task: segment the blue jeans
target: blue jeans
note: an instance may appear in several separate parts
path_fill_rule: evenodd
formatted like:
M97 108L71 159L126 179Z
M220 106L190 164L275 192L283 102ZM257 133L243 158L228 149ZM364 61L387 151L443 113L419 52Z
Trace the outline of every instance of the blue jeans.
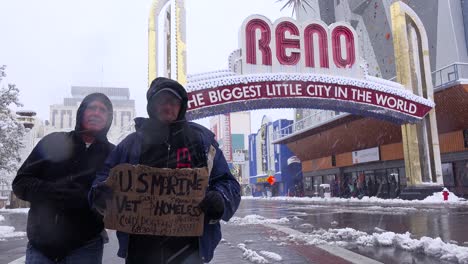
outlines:
M36 249L28 242L26 253L26 264L101 264L103 255L103 240L101 236L96 238L89 241L83 246L71 252L62 260L58 262L52 260L43 255L40 251Z

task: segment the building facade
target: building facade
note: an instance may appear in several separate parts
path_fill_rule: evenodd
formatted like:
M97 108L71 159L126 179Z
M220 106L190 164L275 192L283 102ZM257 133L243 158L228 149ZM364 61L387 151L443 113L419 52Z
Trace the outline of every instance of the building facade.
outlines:
M253 196L282 196L295 194L296 184L298 183L297 178L300 177L300 167L294 166L294 155L286 145L278 144L273 144L276 135L280 132L289 134L286 127L291 127L293 121L282 119L271 122L267 117L264 117L260 128L257 133L249 135L249 155L250 177L249 181ZM273 185L267 180L271 175L275 181Z
M241 184L248 184L249 163L246 162L248 151L247 152L248 147L247 143L251 128L250 112L237 112L221 115L210 117L210 128L213 132L227 161L231 168L231 172L235 175Z
M304 115L300 116L296 126L292 127L294 136L283 136L274 143L287 144L302 161L304 180L304 190L307 195L314 195L316 186L325 183L331 184L336 194L346 197L362 195L373 195L381 197L396 197L405 188L407 179L403 151L402 130L400 126L379 120L344 114L339 114L317 123L306 121L313 118ZM442 165L443 185L462 197L468 195L468 99L468 51L467 39L468 33L468 1L459 1L415 0L407 3L420 18L427 31L436 115ZM311 13L305 5L305 10L300 9L299 19L317 18L329 24L339 21L347 21L359 33L360 53L368 63L369 74L381 78L394 80L396 73L390 6L394 1L334 1L320 0L315 3Z

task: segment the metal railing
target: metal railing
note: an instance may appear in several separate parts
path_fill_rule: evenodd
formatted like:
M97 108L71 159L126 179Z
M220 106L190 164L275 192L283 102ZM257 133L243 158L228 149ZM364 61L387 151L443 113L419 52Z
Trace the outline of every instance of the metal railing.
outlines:
M275 141L295 133L306 130L312 127L316 127L328 122L333 119L348 115L345 113L341 113L337 115L334 111L322 110L323 111L318 111L311 115L307 116L300 120L286 127L274 132L273 139ZM449 87L458 82L465 79L468 84L468 63L455 62L455 63L446 66L432 72L432 80L435 91ZM396 81L396 77L393 77L388 80Z
M433 72L432 73L432 78L433 82L434 90L442 89L448 87L457 82L463 79L468 79L468 63L458 62L451 64L441 68Z
M439 90L437 89L448 87L462 79L468 79L468 63L455 62L432 72L432 79L434 90ZM396 76L389 79L391 81L396 81Z
M309 115L300 120L295 122L288 126L274 132L273 135L273 141L274 141L307 129L313 126L319 126L330 121L330 120L341 117L347 115L347 113L337 113L336 111L324 110L320 110L311 115Z

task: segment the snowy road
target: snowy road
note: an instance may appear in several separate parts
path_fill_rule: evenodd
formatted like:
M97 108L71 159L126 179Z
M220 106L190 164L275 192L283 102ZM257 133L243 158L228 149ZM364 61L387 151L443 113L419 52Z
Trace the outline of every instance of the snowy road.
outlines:
M279 225L300 232L302 235L292 235L282 241L319 245L336 245L385 263L468 263L468 230L466 226L468 219L468 206L464 203L413 203L381 200L370 203L363 201L352 201L341 199L325 201L321 199L300 199L278 198L271 199L245 198L235 217L229 224L244 226L255 224L261 224L267 227L274 228Z
M468 232L466 225L468 218L468 205L464 206L460 205L428 204L413 205L407 204L374 204L344 203L338 204L316 203L309 201L293 201L258 199L243 199L242 205L236 214L237 218L253 214L257 214L267 218L276 218L286 217L290 220L298 220L288 222L288 226L301 231L310 231L309 223L314 229L343 228L349 227L361 231L369 233L374 232L376 228L397 233L409 232L413 235L419 237L426 236L435 238L439 237L445 241L456 241L459 245L468 244Z
M321 200L276 198L268 199L244 198L235 216L229 223L222 222L223 234L223 241L217 249L213 263L296 263L323 263L325 259L336 258L348 263L356 262L359 257L372 261L384 263L468 263L468 230L465 225L468 221L468 206L464 203L437 204L384 202L325 201ZM0 251L0 263L8 263L23 256L27 240L24 235L27 214L23 212L5 210L0 212ZM111 242L105 246L104 263L124 263L122 259L116 258L117 244L115 234L110 232Z

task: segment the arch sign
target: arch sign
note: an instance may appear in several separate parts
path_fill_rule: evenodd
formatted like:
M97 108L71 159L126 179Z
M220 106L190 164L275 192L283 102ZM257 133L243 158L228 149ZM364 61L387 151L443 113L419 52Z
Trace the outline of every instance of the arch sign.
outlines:
M299 23L290 18L281 18L272 23L265 16L253 15L245 20L240 31L240 50L234 51L229 58L229 71L223 71L190 76L188 84L189 96L187 118L194 119L231 112L260 109L285 108L311 108L341 111L383 119L398 123L413 123L422 119L434 106L434 102L413 94L400 84L368 75L366 63L359 57L357 35L351 26L342 22L335 23L328 26L322 21L311 21Z

